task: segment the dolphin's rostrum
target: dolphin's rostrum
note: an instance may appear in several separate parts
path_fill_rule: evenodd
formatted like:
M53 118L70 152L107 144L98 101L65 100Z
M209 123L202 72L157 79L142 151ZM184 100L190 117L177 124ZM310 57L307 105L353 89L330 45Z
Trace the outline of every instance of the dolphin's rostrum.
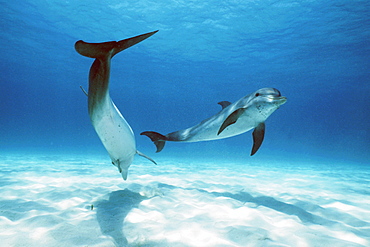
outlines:
M98 43L88 43L81 40L75 43L75 49L81 55L95 59L90 69L89 79L88 100L88 111L92 124L104 146L109 154L113 164L117 167L124 180L127 180L128 169L132 162L136 153L143 156L155 163L154 161L137 150L135 140L134 134L130 126L123 117L109 96L109 90L110 68L111 58L118 53L142 41L158 31L156 31L144 34L116 42L117 41Z
M280 92L274 88L263 88L242 98L234 103L233 104L227 101L218 102L222 107L221 111L215 115L190 128L173 132L166 135L163 135L153 131L146 131L141 133L141 135L146 135L153 141L157 148L156 152L160 152L164 147L166 141L189 142L194 142L221 139L241 134L254 128L253 135L253 145L251 155L255 154L263 142L265 130L265 120L277 109L287 101L286 97L281 96Z

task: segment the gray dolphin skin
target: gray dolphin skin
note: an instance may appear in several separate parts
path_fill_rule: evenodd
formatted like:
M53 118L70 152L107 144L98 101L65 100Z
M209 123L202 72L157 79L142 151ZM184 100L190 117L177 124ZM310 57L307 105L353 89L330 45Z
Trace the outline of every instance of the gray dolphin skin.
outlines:
M263 142L265 130L265 122L268 117L283 104L287 101L286 97L281 96L280 92L274 88L262 88L253 93L246 96L237 101L233 104L227 101L223 101L218 103L222 106L222 110L215 115L190 128L173 132L166 135L163 135L153 131L146 131L141 133L141 135L146 135L153 141L156 146L157 150L156 152L160 152L164 147L165 141L186 142L196 142L221 139L238 135L253 129L253 145L251 153L251 156L255 154Z
M113 163L118 169L121 174L123 179L127 180L128 169L132 162L136 153L150 160L156 164L152 159L137 150L135 140L134 134L131 128L111 99L109 93L110 66L112 57L118 53L140 42L156 33L157 31L148 33L144 34L116 42L117 41L98 43L88 43L81 40L75 43L75 49L81 55L95 59L90 69L89 77L88 100L88 111L92 124L109 155Z

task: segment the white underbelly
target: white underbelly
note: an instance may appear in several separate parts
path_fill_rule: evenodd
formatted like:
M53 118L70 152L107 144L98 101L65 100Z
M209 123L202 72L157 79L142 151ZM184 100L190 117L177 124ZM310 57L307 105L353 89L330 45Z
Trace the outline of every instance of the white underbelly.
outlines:
M103 144L110 156L113 161L118 160L122 163L131 164L133 158L136 153L136 145L133 131L127 122L122 116L112 102L109 105L99 112L95 112L91 117L92 123L97 133Z

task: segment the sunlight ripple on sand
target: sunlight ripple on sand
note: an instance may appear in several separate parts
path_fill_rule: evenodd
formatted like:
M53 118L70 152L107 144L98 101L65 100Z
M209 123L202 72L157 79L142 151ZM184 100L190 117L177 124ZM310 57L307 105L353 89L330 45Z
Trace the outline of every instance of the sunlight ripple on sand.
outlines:
M311 166L300 171L298 166L273 165L269 164L198 163L194 161L180 163L172 160L165 160L154 166L145 161L133 162L128 181L123 181L113 166L107 160L64 157L34 157L25 161L21 157L3 157L2 161L0 207L0 236L3 246L181 246L346 246L370 246L370 229L369 188L361 184L367 179L361 167L342 169L338 174L320 166Z

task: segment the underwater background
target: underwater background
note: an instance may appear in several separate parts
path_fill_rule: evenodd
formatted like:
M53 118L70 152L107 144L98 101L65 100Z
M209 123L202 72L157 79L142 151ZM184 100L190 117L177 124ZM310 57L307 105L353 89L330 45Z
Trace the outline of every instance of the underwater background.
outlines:
M341 235L329 234L331 239L346 235L346 243L326 242L338 246L367 246L370 242L369 198L370 138L370 2L363 0L244 1L238 0L216 1L149 0L65 1L58 0L8 1L0 0L0 86L0 147L2 199L0 203L0 229L12 229L1 235L10 246L38 246L40 238L46 239L43 246L126 246L299 246L319 246L320 240L311 243L312 235L304 235L301 241L284 241L271 235L270 228L256 236L246 229L227 231L227 242L208 242L194 233L192 240L182 237L166 239L166 229L157 229L146 237L140 221L130 214L132 208L163 195L166 190L174 201L180 195L198 202L205 197L211 205L215 197L246 203L240 206L255 210L262 205L286 215L298 216L296 220L304 224L327 226L330 230L337 229L332 217L320 215L329 221L321 221L304 213L313 208L345 201L355 209L347 210L344 222L349 228L341 228ZM157 161L157 166L136 156L126 182L122 180L92 126L87 111L87 98L78 86L88 87L88 72L94 59L80 56L74 49L75 41L100 42L123 39L159 29L155 35L112 58L110 96L134 131L138 149ZM289 100L267 119L265 141L255 156L249 156L252 145L251 132L223 140L193 143L167 143L162 153L155 153L155 147L147 137L138 135L143 131L152 130L163 134L190 127L215 114L222 108L216 103L225 100L233 102L263 87L275 87ZM45 230L32 239L25 229L21 239L17 223L34 229L28 220L45 213L71 209L75 207L89 215L96 225L94 236L108 236L114 240L82 242L72 239L63 243L60 233L70 228L65 225L49 238L44 238ZM123 234L107 234L108 223L101 218L109 212L109 195L113 197L112 210L119 208L128 196L131 200L114 224ZM144 203L151 219L150 210L169 213L168 221L152 220L174 228L183 221L170 218L176 213L190 208L184 207L168 212L173 205L169 199L155 210ZM281 182L291 172L298 192L290 198L311 203L301 207L284 196L290 184ZM60 186L73 186L61 191L49 190L45 200L60 204L41 207L27 204L45 195L37 190ZM67 213L47 221L57 225L76 216ZM191 218L190 229L196 221L200 229L213 218ZM86 206L100 201L97 213ZM330 184L349 186L342 190L331 189ZM69 178L83 182L77 185L64 182ZM88 190L91 186L95 189L80 197L81 188ZM326 202L313 198L321 191ZM72 199L65 204L58 202L58 197ZM301 177L305 175L314 179L306 183ZM83 240L93 237L85 230ZM87 225L69 231L74 234ZM134 232L127 222L138 226ZM19 202L19 211L10 209ZM328 195L333 191L342 199ZM300 193L311 195L299 198ZM105 195L106 199L96 199Z

